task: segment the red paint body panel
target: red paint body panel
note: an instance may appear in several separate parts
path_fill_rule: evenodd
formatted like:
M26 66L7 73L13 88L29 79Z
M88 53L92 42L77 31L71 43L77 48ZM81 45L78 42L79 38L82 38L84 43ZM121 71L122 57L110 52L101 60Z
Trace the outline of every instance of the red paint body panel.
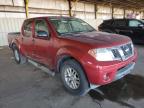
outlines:
M48 17L42 17L38 18L34 18L30 20L41 19L45 19L47 22L48 28L50 32L50 38L48 39L42 39L36 38L35 32L34 29L34 21L32 29L33 33L31 37L27 38L23 36L23 28L22 26L22 31L20 35L12 40L10 37L9 42L9 44L14 43L18 45L16 46L19 46L21 53L28 57L46 65L47 67L51 69L51 70L56 69L57 65L57 61L64 55L68 55L74 58L81 64L90 83L99 85L103 85L112 82L115 77L116 74L119 69L129 64L129 63L136 62L137 57L137 53L136 50L134 54L132 57L125 61L120 61L102 62L98 61L87 52L91 49L110 47L121 45L127 43L131 41L129 37L121 36L116 34L112 34L100 32L92 32L76 34L72 34L68 36L62 37L58 36L58 35L54 27L49 21ZM103 78L104 73L109 73L110 79L109 81L104 81Z
M113 81L119 69L120 69L125 66L126 66L131 63L134 62L136 62L137 58L137 54L136 50L134 56L129 59L128 60L119 62L120 61L110 62L93 62L93 63L91 62L93 58L89 58L85 57L82 59L83 61L84 66L83 66L86 71L88 72L87 76L89 80L89 82L92 82L90 83L95 84L96 81L96 84L101 85L103 85L109 83ZM105 81L103 78L103 77L105 73L109 73L110 75L110 79L109 81Z

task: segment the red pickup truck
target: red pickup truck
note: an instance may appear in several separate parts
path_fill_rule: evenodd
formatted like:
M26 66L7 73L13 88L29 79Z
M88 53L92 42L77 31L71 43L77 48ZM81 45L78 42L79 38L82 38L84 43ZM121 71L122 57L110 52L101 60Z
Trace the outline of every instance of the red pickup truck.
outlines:
M29 59L34 61L46 67L54 72L60 72L62 81L66 90L73 94L78 95L82 95L86 93L91 89L110 83L117 80L130 73L130 72L134 67L137 57L137 53L130 38L116 34L105 33L96 31L95 29L85 22L80 19L76 18L66 17L60 17L55 16L51 17L40 17L27 19L25 20L21 29L21 33L12 33L8 34L9 47L13 49L15 59L17 63L25 63Z

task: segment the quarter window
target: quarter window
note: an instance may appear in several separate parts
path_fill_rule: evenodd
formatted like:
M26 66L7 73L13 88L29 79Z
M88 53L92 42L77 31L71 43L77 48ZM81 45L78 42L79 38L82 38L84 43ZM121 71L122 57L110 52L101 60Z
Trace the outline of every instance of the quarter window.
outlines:
M137 27L142 23L136 20L130 20L129 23L129 27Z

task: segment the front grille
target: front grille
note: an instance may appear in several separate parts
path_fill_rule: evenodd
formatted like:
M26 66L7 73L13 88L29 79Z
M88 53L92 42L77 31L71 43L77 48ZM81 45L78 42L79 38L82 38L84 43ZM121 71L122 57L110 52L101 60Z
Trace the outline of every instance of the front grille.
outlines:
M115 58L120 58L121 57L117 49L113 49L111 50Z
M121 60L125 60L131 57L131 55L132 57L134 52L133 45L132 43L128 43L123 45L122 45L111 49L112 52L116 60L117 59L121 58Z

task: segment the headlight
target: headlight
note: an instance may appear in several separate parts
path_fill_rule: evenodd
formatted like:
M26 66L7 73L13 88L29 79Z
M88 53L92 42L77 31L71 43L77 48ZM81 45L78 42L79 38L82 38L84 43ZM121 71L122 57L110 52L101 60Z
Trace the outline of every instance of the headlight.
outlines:
M101 61L111 61L116 60L111 50L107 48L102 48L98 49L94 49L90 50L89 51L88 53L93 56L96 60Z

